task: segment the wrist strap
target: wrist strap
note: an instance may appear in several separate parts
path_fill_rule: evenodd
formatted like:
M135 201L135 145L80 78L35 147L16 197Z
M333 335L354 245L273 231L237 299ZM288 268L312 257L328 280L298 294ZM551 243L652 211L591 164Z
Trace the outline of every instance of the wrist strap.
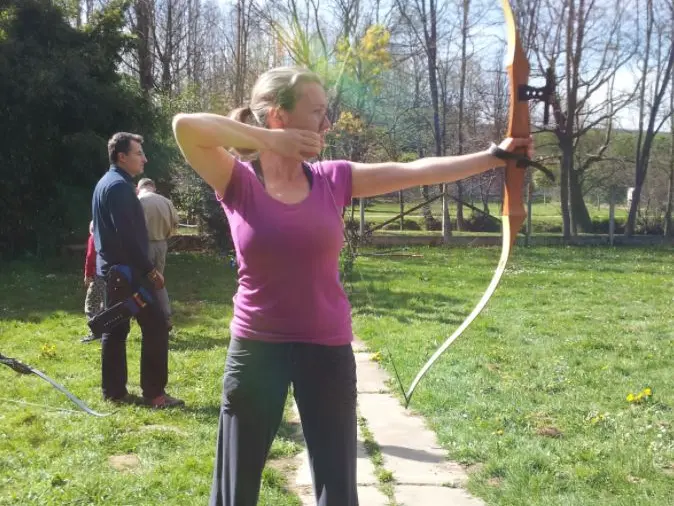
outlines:
M502 160L515 160L517 167L522 168L532 167L541 171L552 181L555 181L554 174L546 167L538 162L532 160L525 155L509 152L499 147L499 146L492 142L488 149L488 153L493 156Z

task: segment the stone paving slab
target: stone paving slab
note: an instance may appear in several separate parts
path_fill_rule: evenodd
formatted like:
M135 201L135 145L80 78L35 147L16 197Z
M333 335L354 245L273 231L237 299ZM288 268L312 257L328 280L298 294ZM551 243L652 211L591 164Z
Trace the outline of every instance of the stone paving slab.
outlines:
M316 506L316 502L312 487L308 486L310 487L296 488L295 491L297 492L302 506Z
M388 498L383 494L374 486L360 486L358 489L358 494L359 504L363 506L387 506L389 503ZM316 501L312 491L300 493L300 498L302 506L316 506Z
M389 503L388 498L374 486L359 486L358 490L358 494L359 504L363 506L387 506Z
M396 503L400 506L485 506L484 502L469 495L465 490L446 487L430 486L419 486L401 485L395 487L395 493Z
M352 349L354 353L368 352L368 348L366 344L362 341L355 339L352 343Z
M359 393L380 393L387 390L387 382L389 378L388 374L378 366L377 362L371 361L371 353L356 353L357 389Z
M397 482L403 484L448 485L458 487L465 483L467 475L460 465L446 460L446 453L438 444L434 433L426 428L423 419L407 412L394 397L383 394L360 394L359 399L359 409L381 450L384 461L384 468L392 472Z

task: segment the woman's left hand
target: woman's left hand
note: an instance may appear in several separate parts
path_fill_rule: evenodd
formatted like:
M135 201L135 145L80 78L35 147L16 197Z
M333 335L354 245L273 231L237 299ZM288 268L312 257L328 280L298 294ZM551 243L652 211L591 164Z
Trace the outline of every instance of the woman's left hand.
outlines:
M523 148L527 149L526 150L527 158L532 159L534 152L533 137L529 136L531 137L525 138L512 138L510 137L505 139L499 144L499 148L500 148L508 152L514 152Z

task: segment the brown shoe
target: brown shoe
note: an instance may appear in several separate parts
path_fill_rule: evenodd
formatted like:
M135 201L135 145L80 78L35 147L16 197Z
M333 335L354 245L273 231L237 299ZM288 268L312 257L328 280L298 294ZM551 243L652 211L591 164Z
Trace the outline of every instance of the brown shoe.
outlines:
M177 407L181 407L185 405L185 403L183 400L172 397L167 394L163 394L152 399L146 399L147 405L155 409L163 409Z

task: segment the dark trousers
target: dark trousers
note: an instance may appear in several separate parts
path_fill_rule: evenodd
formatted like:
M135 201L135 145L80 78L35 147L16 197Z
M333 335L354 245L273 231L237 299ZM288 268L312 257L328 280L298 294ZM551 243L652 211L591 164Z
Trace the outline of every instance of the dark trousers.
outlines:
M223 400L220 415L215 466L209 506L257 506L262 472L272 443L281 422L289 386L293 385L294 396L298 407L311 464L316 498L318 506L358 506L356 470L357 423L356 418L356 369L354 355L350 345L333 347L309 344L291 343L278 344L231 338L225 367Z
M141 283L150 293L156 302L146 305L135 317L142 331L140 381L143 397L151 399L163 394L168 380L168 330L166 321L156 300L156 293L153 287L148 281L139 279L135 282ZM102 348L102 388L104 398L119 399L127 395L127 369L126 342L130 328L130 321L115 326L109 333L103 333L101 342ZM106 309L131 295L130 287L116 285L108 280L106 284L106 292L105 305Z

